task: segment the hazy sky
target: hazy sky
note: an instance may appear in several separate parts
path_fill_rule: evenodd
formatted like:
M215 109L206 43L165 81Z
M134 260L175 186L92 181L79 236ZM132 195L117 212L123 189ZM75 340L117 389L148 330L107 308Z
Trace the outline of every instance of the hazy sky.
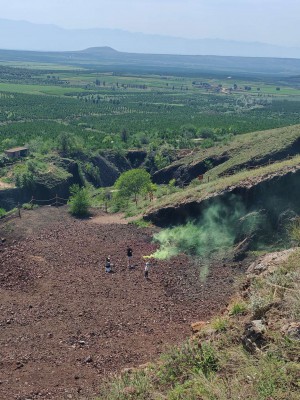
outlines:
M19 20L24 20L36 23L47 23L54 24L67 28L118 28L131 31L167 35L190 38L216 38L249 41L255 41L292 46L300 46L300 0L0 0L1 11L0 18Z

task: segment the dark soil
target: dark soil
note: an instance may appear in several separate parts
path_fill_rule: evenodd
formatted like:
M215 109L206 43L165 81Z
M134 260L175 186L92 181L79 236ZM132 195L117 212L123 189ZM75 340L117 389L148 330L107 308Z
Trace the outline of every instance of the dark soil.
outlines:
M154 228L140 228L119 223L117 217L114 224L108 224L105 216L98 215L97 219L77 220L69 216L65 208L44 207L36 210L23 212L22 217L0 222L0 237L7 239L0 247L0 399L91 399L98 395L100 381L110 373L116 373L125 367L135 366L157 358L168 345L180 342L190 334L190 322L208 319L225 306L232 291L233 278L238 272L238 267L219 265L211 268L206 283L200 282L199 265L182 255L167 261L158 261L151 267L148 282L144 277L142 256L150 254L156 249L151 240ZM133 261L136 267L130 271L127 266L126 249L128 243L133 249ZM104 263L106 255L111 255L114 274L104 273Z

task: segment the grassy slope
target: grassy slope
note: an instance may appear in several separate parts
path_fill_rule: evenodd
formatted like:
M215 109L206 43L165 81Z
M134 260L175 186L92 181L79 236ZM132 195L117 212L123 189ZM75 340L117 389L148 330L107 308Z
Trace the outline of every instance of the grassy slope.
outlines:
M242 166L254 160L258 161L267 157L271 159L274 154L287 148L300 137L300 125L294 126L246 134L237 136L230 144L218 147L213 147L204 151L200 151L193 154L178 161L171 165L193 165L211 157L216 157L225 154L229 155L229 160L209 170L205 175L204 183L199 184L195 183L184 189L160 199L150 211L159 208L174 205L188 201L200 201L209 196L219 191L224 190L233 185L242 185L254 179L261 179L275 173L279 173L300 165L300 155L288 160L280 161L273 164L254 169L242 169L238 172L229 176L221 177L221 174L226 175L226 172L235 168L238 169Z
M257 276L253 275L247 278L247 285L240 283L242 288L223 314L211 321L191 339L180 347L172 349L155 364L141 367L114 379L102 390L99 400L125 400L129 399L144 400L246 400L296 400L300 398L300 341L290 333L293 328L299 327L300 307L299 287L300 267L300 253L299 248L285 260L274 266L270 260L267 271ZM246 326L254 320L262 320L265 325L261 344L243 346Z

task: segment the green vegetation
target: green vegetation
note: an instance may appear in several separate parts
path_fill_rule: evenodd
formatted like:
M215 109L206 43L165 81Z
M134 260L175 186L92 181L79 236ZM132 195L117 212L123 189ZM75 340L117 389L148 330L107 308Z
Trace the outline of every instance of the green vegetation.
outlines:
M71 195L69 200L68 202L70 213L75 216L83 217L88 215L89 212L90 202L88 190L84 187L80 187L79 185L72 185L70 188Z
M30 158L26 160L22 163L16 163L10 170L9 175L10 179L14 182L17 187L28 189L32 190L37 184L41 184L49 189L53 188L58 185L65 181L73 175L69 174L63 166L64 165L60 165L60 159L57 157L48 157L38 156L40 157Z
M287 80L280 91L276 90L278 82L267 82L239 79L234 83L222 76L213 78L205 75L197 77L162 75L153 75L106 73L91 69L66 68L54 65L46 71L42 65L30 63L30 68L4 66L0 67L0 106L1 138L0 151L16 145L28 144L37 147L37 140L40 145L39 151L48 151L58 147L58 139L62 132L72 133L78 140L84 143L84 147L96 151L100 149L125 149L139 147L160 150L156 155L157 168L163 167L170 161L162 146L166 143L170 149L179 148L209 147L216 143L230 142L236 134L290 125L298 122L298 114L300 91ZM245 86L251 86L253 91L245 90Z
M248 182L266 178L268 176L272 176L272 174L282 174L290 170L294 170L294 168L298 168L300 161L300 156L296 156L288 160L268 165L260 168L248 170L241 170L241 171L226 177L220 177L205 183L199 183L196 185L191 184L190 186L171 195L163 198L148 210L148 212L152 212L156 209L173 205L188 201L197 201L199 202L210 197L214 194L235 186L243 186Z
M230 305L229 314L230 315L234 316L235 315L243 314L246 312L247 308L247 306L245 302L236 300Z
M19 145L29 145L30 156L22 160L10 160L0 154L0 181L22 188L32 190L39 184L51 189L73 178L67 166L75 161L79 179L87 186L72 185L68 206L74 216L87 216L90 206L103 207L108 211L126 211L127 216L143 214L146 207L151 211L188 202L199 202L220 192L248 185L271 176L297 170L300 164L299 147L300 134L299 115L300 93L297 78L263 79L239 77L234 82L219 74L198 76L195 69L193 76L159 73L125 73L110 66L115 72L88 67L81 68L57 65L28 63L16 66L9 64L0 66L0 151ZM284 326L293 326L300 318L299 277L300 254L297 250L290 259L275 270L252 278L247 292L231 303L224 315L215 317L205 329L182 345L170 349L156 364L119 376L102 390L101 400L156 400L227 400L231 399L268 400L299 399L299 341ZM246 214L245 207L236 196L228 198L229 207L213 200L199 220L160 231L155 237L161 248L151 256L163 259L186 252L199 262L199 275L204 284L212 261L231 256L239 239L251 234L265 222L259 211ZM168 184L156 186L151 181L151 175L159 169L168 168L197 169L200 164L205 174L203 180L195 179L186 187L178 187L172 174L167 175ZM267 323L263 346L249 349L243 340L245 328L254 319L264 319ZM293 245L300 244L300 223L298 217L293 219L286 233ZM131 149L143 149L146 159L130 162L123 156ZM110 173L116 182L112 188L99 188ZM133 223L142 227L149 225L140 218ZM6 213L0 207L0 217Z
M229 322L227 318L217 317L211 322L211 325L214 330L215 329L216 332L222 332L227 330L229 326Z
M296 217L291 223L288 230L289 231L289 235L291 239L294 243L295 245L299 246L300 242L300 217Z
M116 199L122 201L127 200L134 195L134 200L137 206L138 199L138 195L147 193L151 191L152 189L150 174L146 171L142 169L134 169L127 171L120 175L115 184L114 187L116 191L115 195Z

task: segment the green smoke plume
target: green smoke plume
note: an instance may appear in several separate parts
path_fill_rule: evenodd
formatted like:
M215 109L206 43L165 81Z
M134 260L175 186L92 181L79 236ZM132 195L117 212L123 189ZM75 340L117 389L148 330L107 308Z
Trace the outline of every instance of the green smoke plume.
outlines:
M236 196L232 196L226 204L220 202L216 202L208 207L204 212L198 221L191 221L183 225L163 230L154 236L154 240L160 244L160 248L151 256L158 259L167 259L180 253L184 253L198 257L204 260L220 259L224 257L233 246L238 238L244 238L252 234L256 230L261 219L260 212L254 212L247 214L245 209L241 201Z

